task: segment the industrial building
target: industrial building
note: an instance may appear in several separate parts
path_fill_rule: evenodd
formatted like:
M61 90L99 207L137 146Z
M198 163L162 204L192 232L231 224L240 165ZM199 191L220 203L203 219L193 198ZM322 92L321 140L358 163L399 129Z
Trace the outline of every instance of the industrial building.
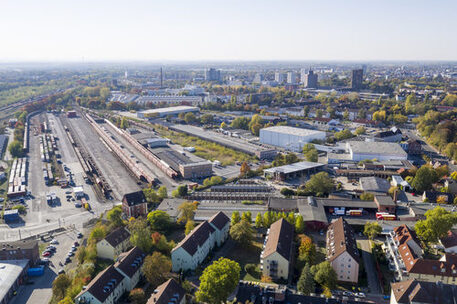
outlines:
M305 161L301 161L303 162L299 162L287 165L271 168L265 169L264 172L265 177L269 177L275 180L284 181L290 179L299 178L304 176L308 176L317 172L321 170L325 165L320 163L311 162Z
M188 106L177 106L173 107L168 107L164 108L150 109L142 111L137 112L137 117L142 119L147 118L165 117L169 115L177 115L181 113L195 112L199 112L199 108L198 107Z
M0 303L5 304L9 303L14 296L19 286L23 284L25 279L27 275L27 271L29 267L29 260L9 260L7 261L0 261Z
M375 159L379 161L392 160L407 160L407 153L402 149L400 145L396 143L384 142L364 142L350 141L346 143L346 147L350 155L351 160L355 161L359 161L369 159Z
M300 152L305 144L313 141L314 140L325 141L326 137L326 133L321 131L291 127L287 126L271 126L273 127L264 128L260 130L260 143L265 144L276 146L283 148L287 150L291 150L296 152Z

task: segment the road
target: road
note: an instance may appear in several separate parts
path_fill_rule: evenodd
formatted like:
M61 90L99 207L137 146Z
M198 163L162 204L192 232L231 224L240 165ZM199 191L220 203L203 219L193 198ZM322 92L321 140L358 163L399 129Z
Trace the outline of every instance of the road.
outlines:
M63 263L75 240L81 243L76 237L77 231L71 230L67 230L62 233L54 237L60 243L56 245L57 249L56 252L50 259L49 267L46 267L44 275L40 277L33 277L28 280L35 282L31 285L23 285L19 287L17 295L10 304L26 304L49 303L52 296L52 283L56 276L59 270L64 267L59 266L59 262ZM71 260L75 260L74 256Z
M381 294L381 288L380 283L377 276L377 272L375 268L370 244L368 240L363 239L357 241L360 243L362 251L362 256L366 274L367 274L368 286L371 294Z
M76 136L79 136L80 142L85 146L87 151L90 155L111 187L114 196L117 200L121 200L124 194L140 190L136 180L128 171L128 170L121 162L108 148L104 142L102 142L97 133L92 128L86 120L80 117L67 119Z

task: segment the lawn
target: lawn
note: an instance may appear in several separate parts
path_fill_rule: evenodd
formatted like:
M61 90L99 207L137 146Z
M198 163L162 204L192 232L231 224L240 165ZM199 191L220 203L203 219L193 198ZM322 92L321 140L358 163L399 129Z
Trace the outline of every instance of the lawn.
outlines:
M196 150L194 154L202 158L212 161L216 160L220 161L222 165L230 165L236 162L251 161L255 161L256 158L247 154L225 147L221 145L192 136L182 133L177 132L170 130L164 128L159 126L155 128L156 132L160 134L160 135L169 139L174 143L178 144L185 147L195 147Z
M260 264L260 256L262 249L263 241L261 238L257 238L250 246L244 246L237 244L235 246L226 257L239 263L241 268L241 279L244 280L251 281L260 282L261 277ZM248 264L252 264L254 269L251 273L247 273L245 267Z

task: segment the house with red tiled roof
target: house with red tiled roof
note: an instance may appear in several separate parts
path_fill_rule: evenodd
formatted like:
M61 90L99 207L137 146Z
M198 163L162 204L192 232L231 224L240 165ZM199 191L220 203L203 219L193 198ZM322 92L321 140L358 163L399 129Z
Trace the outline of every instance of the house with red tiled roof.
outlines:
M449 253L445 253L439 260L424 258L423 254L423 250L414 231L404 224L394 229L387 238L384 247L388 259L392 268L395 269L395 278L400 281L413 278L423 281L432 282L436 282L440 281L449 284L457 284L457 254Z
M202 262L214 247L222 245L228 237L230 225L230 220L223 212L219 212L208 220L201 223L195 228L179 243L174 247L171 253L172 265L172 270L176 272L180 271L193 270Z
M447 235L444 238L440 239L440 242L444 248L445 252L448 253L456 253L457 255L457 233L453 231L449 231Z

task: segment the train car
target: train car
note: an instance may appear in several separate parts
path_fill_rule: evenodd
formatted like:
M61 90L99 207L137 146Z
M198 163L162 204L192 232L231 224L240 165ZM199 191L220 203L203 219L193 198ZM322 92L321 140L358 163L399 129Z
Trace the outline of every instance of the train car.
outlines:
M383 212L377 212L376 215L376 219L379 220L385 220L387 221L396 220L396 216L395 215Z
M356 209L354 210L350 210L346 211L346 215L351 216L362 216L363 212L364 211L360 209Z

